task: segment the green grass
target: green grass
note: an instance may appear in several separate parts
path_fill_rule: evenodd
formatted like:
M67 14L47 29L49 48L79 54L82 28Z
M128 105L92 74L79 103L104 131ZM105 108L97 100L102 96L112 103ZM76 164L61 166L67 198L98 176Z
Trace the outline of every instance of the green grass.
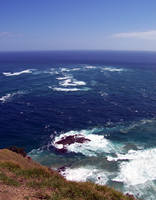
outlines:
M107 186L102 186L94 184L89 182L81 183L73 182L65 180L62 176L55 172L51 170L25 158L18 154L17 155L13 152L10 152L7 150L0 152L0 183L12 186L19 186L24 185L30 191L34 190L39 192L34 194L37 199L54 200L136 200L135 198L129 195L123 195L122 193L115 190ZM28 194L24 199L31 199Z
M45 171L45 170L41 168L42 169L34 168L33 169L29 169L25 170L21 169L19 170L18 168L15 172L17 176L21 176L28 179L31 178L48 178L50 175L51 174Z
M44 194L38 193L38 199L57 200L134 200L134 198L129 196L126 196L119 192L113 189L106 186L102 186L94 184L89 182L83 183L78 183L74 182L66 181L62 176L55 172L51 172L47 169L41 168L23 169L17 164L10 162L3 162L5 163L0 163L0 168L5 169L14 174L15 177L17 178L21 177L24 178L26 186L29 187L39 190L46 189L50 189L51 191L51 196ZM15 180L6 176L4 173L0 173L0 180L4 183L8 185L17 186L19 186L19 183Z
M19 165L12 162L6 161L8 162L4 162L0 163L0 168L7 169L10 171L14 172L20 169L20 166Z
M11 178L10 178L4 174L5 173L0 172L0 181L4 184L12 186L19 186L19 183L15 180Z

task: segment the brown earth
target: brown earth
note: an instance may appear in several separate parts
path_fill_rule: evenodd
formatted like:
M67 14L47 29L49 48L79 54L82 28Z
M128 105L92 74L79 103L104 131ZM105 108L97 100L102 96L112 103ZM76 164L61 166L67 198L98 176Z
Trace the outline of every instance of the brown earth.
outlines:
M102 186L87 182L85 183L74 182L68 181L57 172L50 169L35 162L31 159L26 156L24 157L17 153L11 151L7 149L2 149L4 150L0 150L0 200L41 200L39 199L46 200L137 200L133 196L129 195L123 195L122 193L115 190L111 188L106 186Z

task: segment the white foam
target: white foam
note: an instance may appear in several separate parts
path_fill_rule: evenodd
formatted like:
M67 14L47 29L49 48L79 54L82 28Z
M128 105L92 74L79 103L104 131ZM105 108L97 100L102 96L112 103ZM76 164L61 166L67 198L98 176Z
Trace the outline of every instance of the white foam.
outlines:
M77 71L81 70L81 68L74 68L70 71Z
M72 83L72 79L68 78L70 79L67 79L63 81L60 82L60 85L65 87L70 86L74 86Z
M75 143L68 145L65 146L68 152L82 153L83 155L90 156L98 156L99 154L115 152L120 152L120 145L118 146L114 144L109 140L107 139L102 135L98 135L94 133L96 130L97 129L93 129L91 130L72 131L71 131L62 134L56 137L52 143L52 145L59 149L63 148L62 144L57 144L57 142L61 140L61 138L69 136L78 135L80 135L80 137L83 137L91 141L87 141L82 144L80 143ZM100 129L96 131L99 132L97 131L102 130Z
M69 72L71 70L68 68L61 68L61 72Z
M82 69L80 68L61 68L61 72L67 72L74 71L78 71Z
M0 100L2 103L5 103L11 100L13 96L14 97L16 95L24 94L24 92L22 91L17 91L19 92L9 93L1 97Z
M59 74L58 69L54 68L50 68L52 69L48 69L43 71L38 71L39 73L43 73L52 75Z
M66 177L67 180L74 181L82 182L91 181L97 184L105 185L108 180L106 173L107 175L107 173L92 166L87 166L89 167L72 168L66 168L61 174Z
M54 90L55 91L69 92L74 92L82 90L83 89L75 88L65 88L53 87L49 86L49 88Z
M32 70L28 69L26 70L25 70L18 72L10 73L12 72L3 72L3 75L8 76L16 76L27 73L32 73Z
M69 78L65 80L61 82L60 81L60 85L65 87L72 86L83 86L87 84L83 81L78 81L75 79L74 79Z
M12 96L13 96L15 95L9 93L5 95L0 98L0 100L3 104L4 103L9 100Z
M123 162L120 164L120 170L119 175L113 180L123 182L126 184L131 185L143 184L148 181L156 180L156 148L152 148L154 149L140 150L137 151L131 150L126 154L125 155L121 154L117 154L117 158L108 157L109 162L111 160L117 161L118 160L123 160ZM124 160L129 160L129 163L128 161L124 161Z
M121 72L125 70L121 68L109 67L102 67L102 71L106 71L115 72Z
M89 65L84 68L88 69L96 69L98 67Z
M74 80L73 83L74 84L77 86L83 86L87 84L83 81L80 81Z
M84 91L88 91L91 89L87 87L81 88L66 88L56 87L48 86L49 88L55 91L64 92L71 92Z
M65 77L61 77L55 78L58 80L63 80L70 79L72 77L70 76L63 76Z

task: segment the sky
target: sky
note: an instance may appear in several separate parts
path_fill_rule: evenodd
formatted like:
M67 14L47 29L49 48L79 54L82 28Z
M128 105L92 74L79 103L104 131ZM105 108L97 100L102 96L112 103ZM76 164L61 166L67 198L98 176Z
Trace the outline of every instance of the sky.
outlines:
M0 0L0 51L16 51L49 50L131 50L156 51L156 0Z

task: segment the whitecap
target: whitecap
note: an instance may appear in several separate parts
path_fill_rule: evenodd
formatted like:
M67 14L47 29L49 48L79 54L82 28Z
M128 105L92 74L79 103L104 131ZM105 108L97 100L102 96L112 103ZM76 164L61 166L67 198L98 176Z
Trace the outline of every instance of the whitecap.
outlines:
M102 170L98 169L93 166L85 166L87 167L71 168L66 168L65 171L61 172L62 175L66 177L67 180L80 182L84 182L89 181L93 182L97 184L105 185L107 183L108 179L107 175L108 173L107 171L107 173Z
M120 171L118 175L114 180L114 181L123 182L127 185L134 185L143 184L148 181L156 180L156 156L155 158L156 152L156 148L152 148L150 149L142 150L134 151L136 150L131 150L126 154L117 154L117 156L116 158L110 157L108 157L109 162L110 161L114 160L115 161L119 160L122 161L120 165ZM129 162L127 161L128 159L129 161Z
M48 86L49 88L55 91L66 92L70 92L83 91L88 91L91 89L87 87L86 87L79 89L81 88L66 88L56 87Z
M106 71L115 72L121 72L125 70L122 68L108 67L102 67L102 69L101 67L102 71Z
M65 137L70 136L80 135L80 137L83 137L89 141L83 143L78 143L76 142L69 145L64 146L67 150L69 152L81 153L86 156L98 156L100 153L100 155L104 153L120 152L121 149L119 143L118 145L114 144L109 140L107 139L102 135L94 134L101 131L101 129L94 129L90 130L72 131L67 132L55 137L54 141L52 141L52 146L55 146L55 148L60 149L64 148L63 147L62 144L57 144L58 141Z
M71 70L68 68L61 68L61 70L60 68L61 72L69 72Z
M60 85L65 87L72 86L83 86L87 84L83 81L77 81L76 79L72 79L70 78L65 80L61 82L60 81Z
M37 71L38 74L44 73L44 74L57 75L59 74L58 69L52 68L50 69L49 69L42 71Z
M78 71L82 69L80 68L61 68L61 70L60 68L61 72L67 72L74 71Z
M9 93L5 95L0 98L0 100L3 104L4 103L10 99L10 98L14 96L13 94Z
M18 72L10 73L12 72L3 72L3 75L8 76L16 76L27 73L32 73L32 70L28 69L26 70L25 70Z
M17 91L19 92L9 93L1 97L0 100L2 103L7 103L5 102L11 101L12 97L14 97L16 95L24 94L24 92L22 91Z
M59 91L70 92L74 92L82 90L78 88L63 88L53 87L55 88L51 88L55 91Z
M75 83L75 86L83 86L87 84L83 81L79 81L74 79L73 82L74 85Z
M64 80L72 78L71 76L65 76L63 77L58 77L55 79L60 80Z
M88 69L96 69L98 67L95 66L89 65L84 68Z

